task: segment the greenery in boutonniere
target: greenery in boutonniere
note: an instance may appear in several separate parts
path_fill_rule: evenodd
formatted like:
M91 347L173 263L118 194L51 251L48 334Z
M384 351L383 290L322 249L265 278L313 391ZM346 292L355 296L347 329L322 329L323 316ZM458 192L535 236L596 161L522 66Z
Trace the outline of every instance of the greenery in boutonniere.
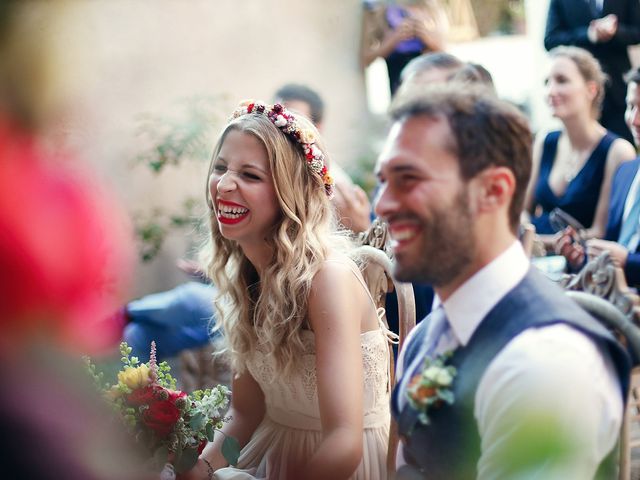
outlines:
M452 404L454 401L454 395L451 390L451 386L456 375L457 371L455 367L445 365L446 360L451 356L452 352L448 352L433 359L429 357L425 358L424 365L422 371L413 376L408 384L407 395L409 401L413 408L420 412L419 419L421 423L425 425L429 424L428 412L430 408L436 408L446 404Z

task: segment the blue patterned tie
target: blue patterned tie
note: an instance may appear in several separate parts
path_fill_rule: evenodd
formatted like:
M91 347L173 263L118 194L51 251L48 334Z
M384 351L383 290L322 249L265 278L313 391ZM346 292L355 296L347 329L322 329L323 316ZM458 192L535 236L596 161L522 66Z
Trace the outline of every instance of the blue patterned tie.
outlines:
M640 215L640 192L637 191L633 205L627 217L624 221L619 235L618 242L626 248L629 248L629 243L633 236L638 231Z
M447 330L449 330L449 324L443 307L440 305L431 315L431 319L432 325L429 329L429 334L426 342L428 346L426 350L425 356L432 357L441 339Z
M425 354L420 356L420 360L417 365L411 373L411 375L407 380L409 381L412 377L421 372L424 367L424 359L428 357L433 358L437 347L444 335L449 329L449 324L443 307L440 305L433 311L431 313L424 321L428 320L430 324L424 341L426 346L424 353Z

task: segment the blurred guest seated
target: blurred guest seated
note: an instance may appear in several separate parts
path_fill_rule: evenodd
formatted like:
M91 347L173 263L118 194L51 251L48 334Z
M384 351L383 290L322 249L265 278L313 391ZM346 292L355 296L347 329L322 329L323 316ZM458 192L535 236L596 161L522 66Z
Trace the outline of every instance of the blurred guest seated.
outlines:
M148 361L151 341L156 341L158 359L162 360L176 355L185 349L197 348L205 345L219 334L215 327L213 302L216 291L211 284L190 281L167 291L144 296L128 303L122 312L126 320L123 337L133 350L132 354L144 361Z
M558 207L579 221L586 229L586 237L600 237L604 234L613 174L621 163L634 157L635 151L632 145L608 131L597 121L604 92L605 77L596 59L588 51L575 47L559 47L549 52L552 62L546 82L548 102L554 116L562 122L562 129L536 138L533 155L533 169L524 208L548 250L553 248L555 230L551 224L549 214Z
M636 287L640 286L640 168L640 157L632 161L623 163L618 169L613 178L606 231L603 239L589 239L583 247L577 232L570 228L566 229L556 243L556 251L565 256L573 269L579 269L589 257L596 257L603 251L608 251L615 264L624 270L627 282L631 286ZM640 143L640 69L635 69L626 76L628 84L626 97L627 103L625 118L636 144Z

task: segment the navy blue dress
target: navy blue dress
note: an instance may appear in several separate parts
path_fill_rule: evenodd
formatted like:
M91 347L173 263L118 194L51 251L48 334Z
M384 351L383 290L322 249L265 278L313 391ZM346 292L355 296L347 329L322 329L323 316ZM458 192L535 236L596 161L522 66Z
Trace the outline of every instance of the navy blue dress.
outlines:
M592 225L604 177L607 155L613 141L618 138L615 134L607 131L576 176L570 181L563 195L557 197L551 189L548 180L555 159L560 131L552 131L545 137L538 179L534 192L534 210L538 205L542 207L543 212L540 216L532 218L532 223L536 228L536 234L553 234L555 231L549 221L549 214L554 208L558 207L572 216L586 228Z

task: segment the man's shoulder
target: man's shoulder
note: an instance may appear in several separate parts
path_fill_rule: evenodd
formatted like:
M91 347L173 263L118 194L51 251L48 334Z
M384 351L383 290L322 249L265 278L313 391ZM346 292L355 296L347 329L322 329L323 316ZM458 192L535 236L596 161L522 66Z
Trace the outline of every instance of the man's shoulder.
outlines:
M635 173L640 165L640 157L636 157L635 159L624 162L622 162L616 171L616 177L624 177L631 174L635 174Z
M556 284L537 271L535 267L531 267L521 282L512 289L494 308L484 319L477 332L477 339L481 344L499 342L507 343L512 339L529 328L539 328L559 324L567 324L589 336L609 340L613 340L611 333L597 320L590 315L575 302Z

